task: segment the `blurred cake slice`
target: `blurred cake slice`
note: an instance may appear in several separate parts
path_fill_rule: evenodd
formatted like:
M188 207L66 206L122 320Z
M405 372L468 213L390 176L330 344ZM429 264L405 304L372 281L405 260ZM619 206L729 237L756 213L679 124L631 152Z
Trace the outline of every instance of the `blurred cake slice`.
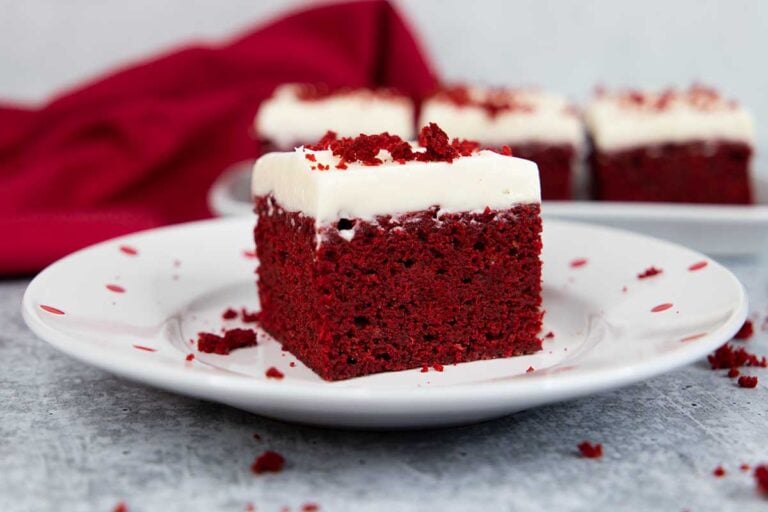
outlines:
M742 204L751 202L749 174L754 140L752 119L748 112L735 102L724 99L713 89L694 85L687 90L644 91L626 90L611 92L599 91L587 109L585 116L593 148L591 159L593 193L596 199L614 201L644 201Z

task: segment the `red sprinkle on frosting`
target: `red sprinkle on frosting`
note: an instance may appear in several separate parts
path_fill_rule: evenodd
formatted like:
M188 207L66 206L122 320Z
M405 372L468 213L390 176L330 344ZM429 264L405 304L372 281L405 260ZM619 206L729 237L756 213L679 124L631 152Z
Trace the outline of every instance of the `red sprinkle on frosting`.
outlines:
M185 359L188 362L190 362L194 360L195 359L195 355L191 353L187 355Z
M131 256L136 256L138 253L137 249L131 246L125 245L121 245L119 248L120 251L125 254Z
M758 383L758 377L754 376L742 376L738 378L738 386L745 388L755 388Z
M445 86L433 94L433 98L451 103L460 107L475 107L483 109L488 116L492 118L503 112L519 112L526 113L531 112L535 109L532 104L524 102L520 96L520 92L513 89L493 88L473 94L470 88L464 85Z
M116 284L107 284L106 287L109 291L111 291L115 293L125 293L125 289L121 286Z
M584 441L578 445L579 453L585 458L601 458L603 455L603 449L602 444L598 443L593 444L587 441Z
M420 131L418 139L420 145L425 151L414 151L413 147L399 136L386 133L371 135L362 134L356 137L345 137L339 138L336 133L329 131L316 144L304 146L309 150L313 151L330 150L333 155L340 158L340 162L335 166L340 169L346 169L348 163L359 162L366 166L377 166L383 163L378 156L379 152L384 150L389 152L393 160L401 164L411 161L430 162L451 162L455 159L464 156L469 156L479 149L479 143L472 141L456 139L450 140L447 134L434 123L430 123ZM330 169L328 165L319 164L314 168L321 171Z
M38 306L41 307L39 308L49 313L57 315L65 315L65 312L60 309L50 306L42 304Z
M266 370L265 374L267 378L275 379L280 380L284 378L284 374L279 370L275 367L271 367Z
M704 268L708 265L708 261L700 261L689 266L688 269L690 271L696 271L700 270Z
M690 335L685 337L681 339L682 342L686 342L695 340L703 337L707 335L707 333L697 333L699 334Z
M535 368L531 366L529 366L526 371L526 373L531 373L535 372Z
M243 256L250 259L256 258L256 252L253 250L244 250L243 252Z
M232 351L241 348L251 347L257 345L257 337L255 331L248 329L238 329L225 330L222 336L216 334L203 332L199 333L197 342L199 351L206 353L213 353L223 355L227 355Z
M301 512L316 512L320 510L320 506L314 503L307 503L301 506Z
M653 266L650 267L649 267L641 273L637 275L638 280L639 279L644 279L652 277L662 273L664 271Z
M738 332L734 335L734 339L740 340L744 340L748 339L752 337L754 333L754 329L753 324L750 320L746 320Z
M585 258L579 258L572 260L570 263L570 267L573 268L578 268L583 266L587 264L588 260Z
M720 478L726 475L726 472L724 468L720 465L713 470L713 475L716 477Z
M656 306L651 309L651 312L656 313L665 311L673 307L673 303L663 303Z
M149 347L141 345L134 344L133 347L139 350L150 352L156 352L156 349Z
M266 451L255 459L251 466L251 471L255 474L260 474L268 472L276 473L282 471L285 463L285 459L280 453L273 451Z

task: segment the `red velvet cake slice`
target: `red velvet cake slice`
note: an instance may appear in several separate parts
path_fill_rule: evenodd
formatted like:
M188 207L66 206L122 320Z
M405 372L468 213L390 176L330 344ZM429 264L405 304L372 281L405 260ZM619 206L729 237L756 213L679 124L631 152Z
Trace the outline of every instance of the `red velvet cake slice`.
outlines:
M572 195L572 183L576 165L583 146L583 127L576 110L565 97L534 89L511 89L453 86L440 89L423 103L419 125L435 122L453 136L475 140L486 146L499 147L506 145L510 147L513 155L535 161L540 169L543 199L570 199Z
M412 100L392 89L384 88L375 89L357 88L333 88L320 84L284 84L276 89L271 97L262 103L255 119L255 131L262 144L262 153L273 151L289 151L295 147L317 141L329 130L341 136L353 137L363 133L374 133L389 132L409 140L414 137L414 106Z
M262 327L300 360L326 380L335 380L381 372L527 354L541 349L541 246L540 193L537 166L532 162L490 151L478 151L476 143L450 139L434 124L421 130L419 146L387 134L340 139L329 133L318 145L262 156L254 167L252 184L258 218L255 230Z
M749 169L753 148L753 125L749 113L732 101L724 100L715 90L695 85L686 91L670 90L659 92L622 91L611 93L599 92L585 113L593 148L591 158L593 193L597 199L616 201L647 201L701 203L751 203Z

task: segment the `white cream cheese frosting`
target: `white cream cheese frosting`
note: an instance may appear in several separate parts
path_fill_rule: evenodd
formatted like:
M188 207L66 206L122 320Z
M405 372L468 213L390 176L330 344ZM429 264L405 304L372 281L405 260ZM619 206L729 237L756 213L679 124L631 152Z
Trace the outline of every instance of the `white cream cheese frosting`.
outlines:
M480 212L487 207L494 209L507 209L519 204L540 203L540 185L537 165L530 161L485 150L447 162L408 162L404 164L393 162L385 150L378 153L383 163L376 166L366 166L359 163L348 163L345 171L335 167L339 160L330 150L313 151L300 147L293 151L267 154L257 160L252 175L252 194L257 197L271 194L284 209L314 218L319 225L331 224L342 218L357 218L370 221L381 215L397 215L424 210L437 205L443 213ZM313 170L318 164L330 166L328 170ZM315 162L308 160L305 155L313 155Z
M423 126L433 121L454 137L476 140L487 145L500 145L524 143L567 144L580 148L584 139L582 123L575 109L565 97L533 89L496 89L476 87L469 87L465 89L469 102L459 104L452 100L450 96L439 93L423 102L418 126ZM503 104L508 101L515 106L512 108L503 108L491 112L481 104L489 100L493 104Z
M300 96L301 84L286 84L277 88L271 97L262 103L256 116L255 127L258 136L270 140L279 147L286 148L303 143L312 143L318 140L329 130L336 132L340 137L352 137L364 133L377 133L388 132L407 140L414 138L414 104L407 97L363 89L356 89L338 93L315 99L302 99Z
M684 143L696 141L727 141L753 144L754 138L753 122L749 113L733 102L725 100L712 90L699 87L693 87L686 91L644 92L628 91L598 94L586 109L585 120L595 147L602 151L615 151L644 146L671 143Z

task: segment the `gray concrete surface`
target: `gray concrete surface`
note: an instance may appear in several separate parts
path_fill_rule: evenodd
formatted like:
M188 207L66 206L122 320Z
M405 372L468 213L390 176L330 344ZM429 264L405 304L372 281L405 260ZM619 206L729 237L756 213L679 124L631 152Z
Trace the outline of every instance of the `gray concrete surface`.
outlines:
M214 511L243 511L252 502L259 512L278 511L286 505L296 512L306 502L318 503L323 511L504 511L631 510L676 511L768 510L768 499L758 497L751 475L738 470L739 464L768 462L768 370L754 372L762 379L757 390L740 389L720 373L710 371L705 361L627 389L533 410L491 422L454 429L405 432L359 432L317 429L268 420L227 407L184 398L127 382L67 358L40 341L24 326L18 307L27 281L0 281L0 510L4 512L31 511L109 511L123 499L131 512ZM768 311L768 270L758 261L726 261L748 287L754 314L762 320ZM254 476L248 469L254 457L267 448L284 453L288 465L280 475ZM576 444L585 439L603 443L606 455L600 460L584 460L576 454ZM768 353L768 333L760 332L748 343L755 352ZM721 463L729 474L716 479L711 471Z

